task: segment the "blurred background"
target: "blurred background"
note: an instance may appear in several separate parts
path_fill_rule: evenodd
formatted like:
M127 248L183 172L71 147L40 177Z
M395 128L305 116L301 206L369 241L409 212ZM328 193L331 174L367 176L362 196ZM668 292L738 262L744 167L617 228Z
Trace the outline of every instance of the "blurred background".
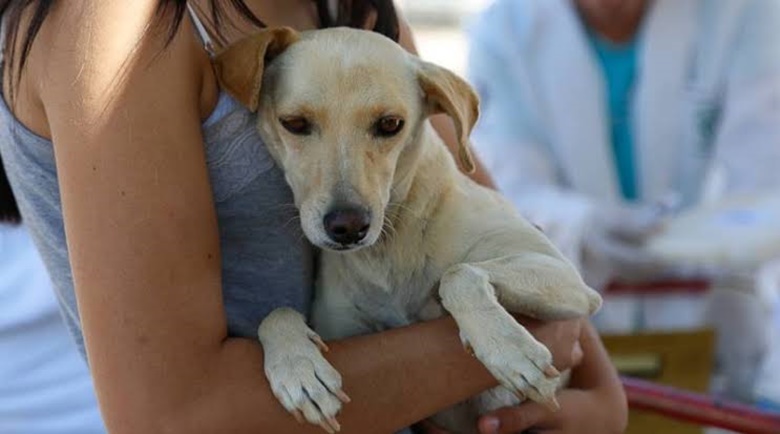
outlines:
M641 278L607 282L603 288L606 312L595 320L615 363L626 378L626 385L632 404L629 433L703 433L708 421L721 421L726 428L706 428L706 432L780 432L777 416L780 408L780 310L777 305L780 276L777 265L768 265L779 251L780 211L776 190L763 187L734 196L720 195L706 206L684 207L667 215L664 230L645 241L672 262L685 269L669 274L659 268ZM418 49L422 58L444 66L469 80L479 92L488 117L481 129L498 128L491 122L491 107L486 108L484 99L493 97L491 85L480 81L497 81L496 92L514 92L499 68L512 69L514 61L487 56L468 56L476 40L482 50L520 57L523 52L515 47L525 43L522 17L514 23L512 1L500 1L496 13L486 12L493 0L397 0L397 4L412 27ZM500 148L511 161L511 149L491 144L490 132L482 134L479 125L473 138L478 155L483 158L499 187L511 197L518 167L503 175L501 163L491 162L490 147ZM719 250L732 239L745 250L756 251L755 258ZM607 44L607 51L596 50L602 62L612 62L619 44ZM754 112L757 119L772 111L771 124L780 122L776 108L764 106ZM526 115L524 105L507 103L499 108L507 112L516 109L518 123ZM761 139L780 147L780 136L774 131ZM497 35L516 39L504 46L489 40ZM770 63L777 65L778 50L765 53ZM493 70L472 63L481 61L497 63ZM727 140L738 140L752 134L743 130ZM530 78L531 86L545 86L542 79ZM724 401L741 404L723 412ZM517 69L534 69L519 59ZM780 40L773 38L765 43L778 47ZM759 421L757 426L740 425L748 420ZM537 38L556 37L541 30ZM771 90L776 84L767 81L762 89ZM725 15L740 13L735 9L720 11ZM495 118L509 124L513 116ZM541 2L517 0L514 5ZM579 4L611 3L585 0ZM722 239L722 244L701 241ZM669 385L672 389L657 388L653 385ZM767 154L776 162L777 152ZM544 215L536 222L544 227ZM766 13L772 20L778 17L771 12ZM582 69L571 69L572 77ZM566 88L566 77L558 83ZM729 9L726 2L714 2ZM511 25L520 29L513 35ZM535 220L533 210L526 215ZM576 207L565 210L576 214ZM498 30L487 29L494 23ZM502 175L509 184L502 185ZM559 19L546 16L547 21Z
M491 0L403 0L395 2L408 20L413 29L417 46L421 56L426 59L446 67L462 76L466 75L467 52L468 44L465 32L466 27L476 14L487 6Z

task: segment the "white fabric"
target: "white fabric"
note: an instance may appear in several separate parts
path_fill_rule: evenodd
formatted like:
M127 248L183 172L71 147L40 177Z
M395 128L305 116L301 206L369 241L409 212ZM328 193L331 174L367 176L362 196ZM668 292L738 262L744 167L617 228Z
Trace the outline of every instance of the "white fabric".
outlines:
M85 362L76 349L75 345L62 320L48 276L27 233L23 228L0 224L0 434L97 434L105 432L93 392L92 384Z
M776 187L780 179L775 173L780 164L780 36L775 30L780 22L780 2L759 0L713 2L705 0L655 0L639 34L639 63L633 120L640 192L643 203L663 202L668 196L681 196L686 207L696 204L703 196L712 197ZM609 141L603 78L571 0L498 0L472 25L469 76L483 99L482 114L473 136L474 146L501 189L566 252L578 252L594 209L621 202Z
M776 257L780 257L780 195L776 192L772 194L732 197L727 200L714 202L682 214L671 221L658 233L653 236L645 249L669 262L685 264L692 267L709 268L721 273L730 270L754 270Z

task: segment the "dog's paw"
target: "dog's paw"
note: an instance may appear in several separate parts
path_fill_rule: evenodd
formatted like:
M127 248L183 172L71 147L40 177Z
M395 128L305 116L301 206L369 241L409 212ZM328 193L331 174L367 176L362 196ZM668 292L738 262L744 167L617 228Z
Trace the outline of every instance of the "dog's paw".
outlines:
M461 338L465 348L481 361L502 386L514 392L520 400L530 399L544 405L555 412L560 408L555 396L560 383L560 374L552 364L552 356L548 349L532 337L529 332L510 318L504 318L500 315L491 319L483 318L479 327L461 327Z
M259 330L259 336L264 348L265 360L264 365L266 376L274 394L288 412L293 414L299 422L307 421L320 426L330 434L340 431L340 426L335 417L345 403L349 402L349 398L342 389L342 380L340 375L323 356L321 351L327 351L327 347L318 335L301 321L292 321L282 314L273 317L269 316ZM271 323L265 324L270 319Z

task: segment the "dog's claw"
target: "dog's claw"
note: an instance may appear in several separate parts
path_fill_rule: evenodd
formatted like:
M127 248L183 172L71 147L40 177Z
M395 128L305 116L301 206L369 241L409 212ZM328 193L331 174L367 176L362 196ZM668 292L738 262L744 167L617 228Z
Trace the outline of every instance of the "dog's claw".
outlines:
M556 378L560 376L561 374L554 366L550 365L545 369L544 373L547 377L548 378Z
M344 391L339 389L335 393L338 399L344 403L350 403L351 399Z
M326 419L327 423L337 432L341 431L341 427L335 417L330 417Z
M319 423L319 426L329 434L334 434L337 432L324 420Z
M309 339L316 344L319 349L323 352L328 352L329 348L326 343L322 340L320 336L316 334L309 335Z
M305 419L302 414L301 411L296 409L291 412L295 418L298 423L303 424L305 421Z
M560 405L555 397L553 396L541 403L544 406L552 412L557 412L561 409Z
M475 357L475 353L473 348L468 342L464 342L463 345L464 350L470 355Z

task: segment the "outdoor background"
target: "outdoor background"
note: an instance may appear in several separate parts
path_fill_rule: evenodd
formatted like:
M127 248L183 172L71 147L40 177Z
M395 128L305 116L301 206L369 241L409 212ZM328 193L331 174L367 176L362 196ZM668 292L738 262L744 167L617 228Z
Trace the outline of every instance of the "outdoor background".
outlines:
M421 57L448 68L461 75L465 75L467 51L467 41L465 32L474 14L480 11L489 4L492 0L396 0L396 4L410 23L415 35L415 41L420 52Z

